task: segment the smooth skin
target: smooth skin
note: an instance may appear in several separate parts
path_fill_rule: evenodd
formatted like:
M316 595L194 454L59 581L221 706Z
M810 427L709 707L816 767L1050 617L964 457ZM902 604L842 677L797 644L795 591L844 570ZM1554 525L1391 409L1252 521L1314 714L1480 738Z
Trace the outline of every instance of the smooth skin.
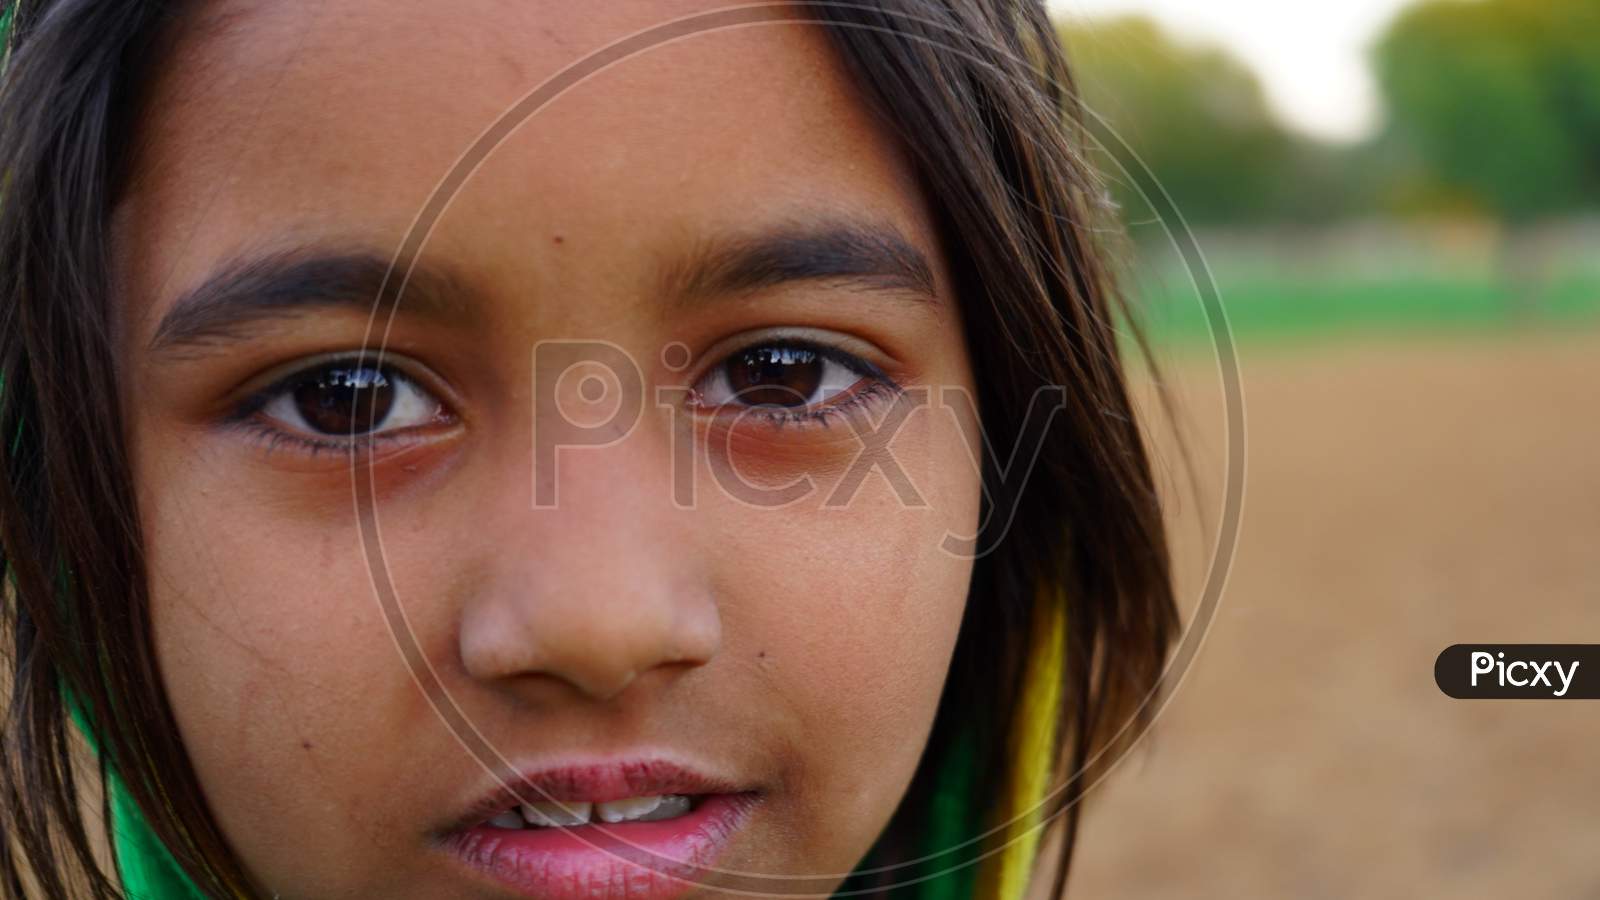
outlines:
M787 23L722 30L656 48L586 80L530 119L488 158L447 209L422 256L442 278L443 312L399 305L385 357L411 381L412 425L385 436L357 465L371 476L384 561L401 608L435 675L485 738L517 765L666 753L759 792L761 803L720 866L764 874L844 874L861 859L900 801L926 743L968 593L971 563L939 549L945 534L972 535L980 512L975 427L933 399L895 432L891 454L923 502L910 505L878 469L843 504L826 501L863 445L843 422L783 425L694 404L655 404L612 444L562 453L554 507L533 503L535 422L552 415L605 420L607 408L564 381L561 412L534 408L534 348L546 340L605 340L637 362L647 388L700 388L728 354L781 330L845 346L906 388L974 386L947 264L904 150L866 106L818 28ZM132 182L116 213L117 327L162 677L212 811L258 886L287 898L508 896L439 849L435 833L495 784L434 712L395 647L356 527L348 452L303 447L287 400L237 419L241 400L293 371L362 347L365 310L314 306L251 321L202 341L153 348L158 324L180 298L235 262L280 252L392 254L440 178L487 125L549 75L613 39L704 7L685 3L462 2L445 4L333 0L315 4L203 4L183 21L145 102ZM861 221L890 228L930 261L934 294L837 278L793 281L712 295L672 296L664 288L699 252L788 225ZM717 482L713 448L758 492L808 476L816 490L787 505L752 503ZM691 422L697 453L694 503L673 502L673 423ZM892 400L856 407L876 421Z

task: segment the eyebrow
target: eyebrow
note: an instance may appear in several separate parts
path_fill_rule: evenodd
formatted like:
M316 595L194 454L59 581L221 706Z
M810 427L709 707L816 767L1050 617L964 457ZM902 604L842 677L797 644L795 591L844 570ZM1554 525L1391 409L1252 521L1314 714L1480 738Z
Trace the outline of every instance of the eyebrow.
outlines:
M461 322L474 308L463 285L447 272L418 261L401 291L399 272L390 277L390 260L368 251L319 255L305 250L293 250L233 261L193 289L182 295L160 320L148 344L152 353L174 353L184 350L215 350L250 337L250 326L265 320L297 316L316 309L343 308L358 312L391 312L402 299L404 312L440 322Z
M661 270L661 291L675 305L710 297L752 292L797 282L832 281L868 290L901 293L921 302L938 298L932 269L926 256L891 225L849 220L832 220L785 225L747 236L702 239L685 257ZM153 354L216 351L251 337L250 327L262 321L302 315L313 310L343 308L358 312L392 311L402 298L399 279L389 277L390 260L372 252L319 254L301 248L233 261L177 300L158 323L148 345ZM418 260L403 288L403 311L408 315L455 325L469 321L479 307L463 282L447 271Z
M904 293L921 302L938 299L933 271L927 257L891 225L853 220L829 220L816 222L787 224L748 236L704 240L679 263L664 270L662 294L676 302L763 290L794 282L831 281L869 290Z

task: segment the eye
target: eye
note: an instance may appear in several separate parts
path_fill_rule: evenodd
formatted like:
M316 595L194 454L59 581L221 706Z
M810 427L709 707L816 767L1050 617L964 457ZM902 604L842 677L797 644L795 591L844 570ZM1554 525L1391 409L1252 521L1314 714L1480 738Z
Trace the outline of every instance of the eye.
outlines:
M326 438L375 437L440 421L446 414L443 404L410 378L393 367L372 365L353 360L325 364L290 376L257 394L240 413L262 420L291 437L315 439Z
M877 375L875 366L837 349L796 342L767 342L737 351L713 367L696 386L698 405L712 408L728 406L777 408L785 410L799 410L821 406Z

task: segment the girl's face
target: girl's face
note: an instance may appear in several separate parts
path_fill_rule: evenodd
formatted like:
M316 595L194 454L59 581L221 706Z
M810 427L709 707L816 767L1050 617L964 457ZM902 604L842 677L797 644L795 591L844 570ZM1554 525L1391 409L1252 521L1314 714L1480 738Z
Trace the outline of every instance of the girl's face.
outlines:
M384 360L355 361L385 266L443 176L487 125L549 75L614 39L696 10L690 3L342 3L215 5L183 23L145 102L131 187L115 219L123 376L162 676L211 809L258 886L285 897L667 896L691 886L629 866L604 848L605 834L685 863L770 875L841 875L857 863L895 810L926 743L966 600L971 563L941 551L941 539L978 529L977 428L940 402L936 388L973 385L949 273L904 151L864 103L818 27L791 24L725 29L662 45L584 80L529 119L482 162L439 219L391 323ZM596 820L653 808L605 801L670 794L644 821L566 831L515 824L514 802L468 748L493 747L529 795L542 789ZM463 718L442 720L422 688L436 680ZM371 528L359 529L351 466L370 491ZM415 641L417 676L399 648Z

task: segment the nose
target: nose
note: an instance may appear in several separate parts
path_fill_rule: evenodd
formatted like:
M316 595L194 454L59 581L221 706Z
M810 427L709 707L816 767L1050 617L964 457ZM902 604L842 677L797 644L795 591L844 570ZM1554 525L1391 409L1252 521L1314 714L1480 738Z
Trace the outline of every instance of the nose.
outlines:
M689 669L709 662L720 649L723 628L706 567L688 526L688 511L672 507L665 452L650 442L631 438L616 446L584 449L560 457L558 506L537 509L528 496L497 496L479 577L463 601L458 646L467 675L479 681L505 684L556 680L595 701L615 699L640 677L652 671Z

